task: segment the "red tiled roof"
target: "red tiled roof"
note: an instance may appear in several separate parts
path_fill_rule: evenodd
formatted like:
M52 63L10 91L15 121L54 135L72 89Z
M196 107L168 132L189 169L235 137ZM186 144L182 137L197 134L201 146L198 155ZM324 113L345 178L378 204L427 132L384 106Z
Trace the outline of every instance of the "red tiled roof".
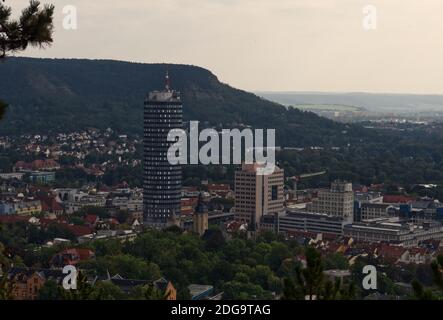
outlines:
M16 168L30 169L35 170L44 169L48 169L57 168L61 166L54 160L52 159L47 159L43 160L39 159L40 160L35 160L31 163L27 163L23 161L18 161L15 165Z
M0 223L9 224L11 224L17 222L21 222L19 221L25 222L29 221L29 219L28 217L13 215L6 215L4 216L0 216Z
M65 265L74 265L78 263L79 262L91 259L95 256L93 251L88 249L82 248L69 248L71 249L66 249L60 252L52 258L52 262L58 260L64 264Z
M71 249L66 249L59 253L62 254L73 254L77 255L80 259L81 260L86 260L93 256L94 254L94 252L92 250L84 248L69 248Z
M180 213L184 215L188 215L193 214L194 210L193 208L181 208L181 209Z
M18 161L14 166L17 168L27 168L28 164L26 162L22 161Z
M398 246L382 245L379 252L379 256L388 261L395 262L399 259L400 259L407 249L403 247Z
M386 195L384 196L383 197L383 202L386 203L408 203L416 200L416 198L414 197L402 195Z
M198 197L193 197L191 198L182 198L181 201L181 206L195 206L198 202Z
M67 228L69 230L77 237L82 236L89 235L94 233L94 229L90 228L89 226L73 225L64 224Z
M95 215L88 214L84 219L88 224L92 225L96 224L97 220L98 222L98 217L99 216Z
M53 199L51 203L51 207L52 211L63 211L63 209L61 205L54 199Z
M242 225L244 225L245 224L239 221L233 221L229 222L226 226L226 229L229 231L235 231L239 230Z

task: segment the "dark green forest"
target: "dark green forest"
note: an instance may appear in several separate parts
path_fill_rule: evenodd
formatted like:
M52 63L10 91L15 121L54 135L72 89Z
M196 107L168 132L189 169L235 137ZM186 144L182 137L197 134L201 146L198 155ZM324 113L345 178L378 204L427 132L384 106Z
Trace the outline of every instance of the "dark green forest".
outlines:
M10 106L4 120L0 126L0 134L37 133L77 130L88 127L105 128L110 127L118 131L128 133L142 133L143 101L149 91L162 89L164 85L164 77L167 69L172 79L172 87L182 93L185 121L198 120L202 122L202 126L211 126L228 128L248 125L258 128L277 128L277 138L280 144L290 146L332 145L353 140L360 129L356 126L350 129L342 125L307 112L303 112L296 109L288 110L282 106L222 83L209 71L199 67L184 65L146 64L113 61L15 58L8 58L0 64L0 95Z
M0 125L0 135L11 135L29 133L66 132L92 127L104 129L110 127L119 132L133 134L142 134L143 102L148 91L162 89L167 68L172 79L172 87L182 92L185 121L200 120L202 127L230 128L248 126L259 128L276 128L277 146L288 147L308 147L303 151L286 150L278 154L279 163L289 175L322 170L327 170L328 174L312 182L325 183L335 178L340 178L363 184L378 183L396 184L443 183L443 141L442 126L407 128L403 130L387 130L367 129L356 124L342 124L318 116L310 112L290 109L222 83L209 71L199 67L184 65L146 64L99 60L8 58L0 63L0 97L9 104L8 110ZM187 170L186 177L189 183L208 177L217 180L231 180L232 170L228 170L228 175L213 169L197 167ZM322 146L324 150L309 150L310 146ZM336 146L340 150L331 150Z

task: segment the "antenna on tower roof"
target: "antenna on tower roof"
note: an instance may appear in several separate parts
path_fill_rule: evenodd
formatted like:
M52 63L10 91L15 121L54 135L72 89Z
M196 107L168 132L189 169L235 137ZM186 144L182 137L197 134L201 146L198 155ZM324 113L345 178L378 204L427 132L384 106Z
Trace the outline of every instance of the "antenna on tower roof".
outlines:
M167 68L166 72L165 83L165 89L168 93L169 92L171 91L170 86L169 70Z

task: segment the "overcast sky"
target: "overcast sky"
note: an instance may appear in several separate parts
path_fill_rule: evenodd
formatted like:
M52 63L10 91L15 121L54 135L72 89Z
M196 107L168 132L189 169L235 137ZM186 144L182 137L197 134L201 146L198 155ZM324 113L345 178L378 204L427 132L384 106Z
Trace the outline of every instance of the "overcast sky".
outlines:
M158 0L40 0L44 2L53 2L56 6L56 28L54 45L44 51L30 50L24 55L38 57L101 58L145 62L160 62L190 64L205 67L217 75L220 80L233 86L252 91L349 91L427 93L443 93L443 0ZM70 4L78 8L78 30L63 30L63 7ZM363 27L363 8L367 5L374 5L377 9L377 30L366 31ZM15 10L23 8L28 0L6 0L6 4L12 4Z

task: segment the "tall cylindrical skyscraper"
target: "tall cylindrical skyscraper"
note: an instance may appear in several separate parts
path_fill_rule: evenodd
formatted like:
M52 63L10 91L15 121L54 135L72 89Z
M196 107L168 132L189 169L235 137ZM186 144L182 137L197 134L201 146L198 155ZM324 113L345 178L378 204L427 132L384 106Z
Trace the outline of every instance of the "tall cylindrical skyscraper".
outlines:
M156 91L150 92L145 101L144 114L144 216L145 221L148 225L155 226L164 226L174 217L180 213L181 190L181 184L182 174L180 165L171 165L168 160L167 156L169 147L175 142L167 140L168 133L173 129L182 129L182 104L179 92L174 91L170 89L169 78L168 73L166 76L166 85L164 91Z

